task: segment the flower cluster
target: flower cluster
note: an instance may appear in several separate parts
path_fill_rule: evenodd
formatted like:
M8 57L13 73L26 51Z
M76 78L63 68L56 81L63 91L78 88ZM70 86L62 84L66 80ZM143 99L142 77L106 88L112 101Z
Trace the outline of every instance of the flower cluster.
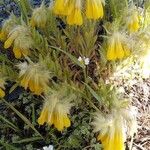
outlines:
M50 95L46 96L45 100L44 105L39 118L38 119L38 123L41 125L43 125L45 122L50 125L54 125L57 129L58 131L62 131L65 127L70 127L71 123L71 122L68 116L70 109L72 106L72 102L71 104L70 100L74 99L75 96L73 95L64 95L62 89L60 91L56 92L54 92Z
M98 141L101 141L103 146L104 150L125 150L125 146L124 143L126 139L126 135L128 135L133 136L133 135L136 131L137 127L136 122L136 114L134 109L130 106L130 107L128 106L124 108L124 102L126 103L126 101L121 101L122 102L118 102L122 105L115 109L113 108L111 112L112 113L107 114L103 115L105 114L97 113L96 115L93 124L95 127L95 132L99 132L99 134L97 138Z
M19 59L20 58L23 56L28 56L30 51L30 47L31 49L33 45L33 41L31 36L31 32L29 28L27 26L23 25L19 25L17 26L13 29L10 32L7 37L7 39L4 44L4 48L6 49L12 46L10 45L13 45L13 50L15 57Z
M86 0L86 2L84 2L81 0L57 0L54 2L53 11L56 15L62 15L67 16L67 23L70 25L82 25L83 23L83 16L82 11L84 5L85 7L85 13L87 18L89 19L93 19L95 20L103 17L104 13L103 7L102 0Z
M130 55L130 50L128 46L125 41L124 37L121 33L117 32L114 32L110 38L109 37L108 45L107 54L107 58L108 60L112 60L121 59L126 57Z
M83 58L80 56L79 55L78 61L86 65L89 65L90 60L88 59L90 58L83 57Z
M20 63L18 66L18 67L20 70L19 79L20 77L20 82L21 86L25 88L25 89L29 88L34 94L39 95L40 95L47 90L48 86L49 78L50 80L50 75L49 71L45 68L45 66L40 63L34 63L30 62L28 65L27 62L23 62L25 63Z
M124 96L118 96L119 87L114 82L117 77L114 71L120 63L123 70L124 62L130 60L134 63L137 59L139 55L135 55L139 49L144 52L150 48L150 28L148 34L143 34L149 30L143 31L141 24L140 15L138 9L134 6L129 9L129 7L124 7L129 11L124 18L122 13L118 15L115 13L121 13L125 11L117 11L117 5L115 9L107 10L109 7L106 7L106 15L103 22L98 22L98 19L102 19L104 15L104 0L56 0L48 7L42 3L40 7L33 9L32 12L24 11L29 9L22 3L24 9L22 16L17 18L13 15L7 20L3 24L0 34L0 39L4 44L5 49L12 48L14 59L7 58L7 52L0 60L0 64L4 69L10 78L12 72L14 72L15 80L19 85L33 94L35 94L40 103L42 102L40 98L43 98L43 105L37 122L40 126L47 124L54 127L61 132L66 128L70 127L74 119L70 120L70 111L72 106L77 103L77 95L82 100L87 100L85 105L88 105L87 109L91 107L97 111L93 124L96 132L98 132L97 140L101 142L104 150L125 150L124 143L127 135L133 135L136 131L136 114L134 110L127 101L119 100ZM4 102L5 92L5 83L6 79L0 75L0 97ZM146 62L143 65L146 71L150 69L149 57L145 57ZM49 146L42 149L53 149L53 147ZM117 12L110 14L114 10ZM106 1L108 6L110 2ZM2 49L2 54L5 53ZM117 86L117 89L112 89ZM149 76L150 71L147 72ZM74 25L73 27L69 25Z

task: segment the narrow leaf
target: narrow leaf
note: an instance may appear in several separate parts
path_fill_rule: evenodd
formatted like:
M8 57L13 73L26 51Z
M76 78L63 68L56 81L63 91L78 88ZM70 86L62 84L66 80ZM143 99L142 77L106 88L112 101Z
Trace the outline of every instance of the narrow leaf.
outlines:
M99 96L88 84L84 83L90 92L93 96L95 98L96 98L100 103L101 99Z
M16 127L17 126L12 123L7 119L1 115L0 116L1 121L2 120L11 126L15 131L19 131L20 130Z
M12 109L25 123L32 129L43 139L44 139L41 134L37 131L30 121L23 115L14 107L12 106L14 105L12 105L5 100L3 98L3 100L6 104L6 105Z
M33 137L29 138L23 139L19 141L15 141L12 143L18 144L31 142L43 139L40 137Z

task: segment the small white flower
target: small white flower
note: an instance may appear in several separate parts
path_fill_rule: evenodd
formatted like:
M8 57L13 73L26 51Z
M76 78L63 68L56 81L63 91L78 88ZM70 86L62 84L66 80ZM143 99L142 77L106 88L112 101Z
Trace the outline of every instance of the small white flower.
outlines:
M47 146L43 147L43 150L54 150L54 149L53 145L49 145L47 148Z
M82 62L83 61L81 57L79 55L78 61Z
M90 62L89 58L84 58L85 65L89 65L89 60Z
M78 61L81 61L79 62L86 64L84 65L89 65L90 60L88 59L90 58L83 57L83 58L80 56L79 55Z

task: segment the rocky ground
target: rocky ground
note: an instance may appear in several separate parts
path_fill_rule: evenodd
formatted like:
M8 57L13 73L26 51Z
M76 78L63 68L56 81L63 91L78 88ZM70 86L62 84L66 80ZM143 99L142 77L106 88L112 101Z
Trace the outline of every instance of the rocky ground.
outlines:
M133 150L150 150L150 79L143 79L139 78L141 79L136 79L131 82L133 82L132 86L128 87L126 87L127 93L128 94L132 97L133 103L133 105L137 107L138 112L137 114L138 130L137 135L135 135L133 143Z

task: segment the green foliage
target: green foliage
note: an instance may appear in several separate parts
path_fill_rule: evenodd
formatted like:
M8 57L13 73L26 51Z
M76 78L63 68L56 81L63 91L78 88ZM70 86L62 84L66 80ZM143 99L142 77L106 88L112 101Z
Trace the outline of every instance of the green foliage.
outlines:
M99 150L103 149L101 144L96 140L97 133L92 132L93 126L92 127L93 117L95 112L100 112L103 114L111 113L111 110L115 108L120 104L120 100L124 99L122 95L118 92L118 85L114 83L114 79L111 83L111 78L113 78L118 66L120 67L120 71L123 71L136 62L141 50L145 52L147 48L144 44L149 45L150 43L148 34L147 34L149 22L149 3L145 3L145 5L139 1L134 2L138 6L144 5L145 9L144 22L142 19L141 24L144 23L139 32L132 34L127 31L126 20L124 17L126 11L128 12L129 6L133 4L133 1L123 0L121 3L120 0L106 0L105 12L106 14L102 21L93 21L84 19L84 24L81 26L71 26L67 25L64 17L56 16L53 13L50 7L46 7L47 16L41 16L46 18L46 24L44 28L31 25L31 17L34 10L30 5L28 0L15 0L21 11L21 17L18 17L18 21L16 25L25 26L29 31L28 36L30 36L33 41L33 45L29 49L30 52L27 56L23 54L24 57L17 59L14 56L16 43L18 42L19 46L23 46L19 42L23 41L24 44L28 44L24 37L15 42L15 39L11 39L12 30L8 34L6 40L2 40L8 44L13 43L9 50L4 51L2 47L2 55L0 55L0 77L5 80L4 85L0 83L0 89L6 91L6 96L0 101L0 119L1 123L0 128L0 135L2 135L0 139L0 149L17 150L34 150L50 144L54 145L54 148L60 150L74 149L93 150ZM51 95L54 93L63 101L70 102L74 104L69 114L67 114L71 120L72 126L62 132L58 132L54 127L54 125L45 124L40 126L37 121L40 115L47 95ZM122 40L126 45L130 47L131 55L127 58L111 61L107 60L108 42L114 32L120 32L123 38L118 40L117 47L120 43L124 52L125 48L119 40ZM45 77L42 69L45 67L49 72L48 84L47 82L48 88L43 90L42 95L35 95L33 92L33 88L38 88L38 81L41 87ZM36 65L41 64L45 66L41 69L40 66L33 75L30 63ZM18 86L26 87L23 84L23 78L25 78L25 85L33 87L25 90ZM20 68L20 73L16 66L21 62L28 62ZM35 77L36 87L30 80L31 76ZM8 99L13 93L18 94L13 100ZM41 71L43 79L36 79L40 76L37 71ZM21 32L17 32L17 37L21 33L23 34L27 30ZM23 75L30 70L31 70L31 74ZM126 107L128 102L126 101L122 107ZM23 91L15 93L18 88ZM112 44L111 49L112 50L115 44ZM39 76L35 76L37 72Z

